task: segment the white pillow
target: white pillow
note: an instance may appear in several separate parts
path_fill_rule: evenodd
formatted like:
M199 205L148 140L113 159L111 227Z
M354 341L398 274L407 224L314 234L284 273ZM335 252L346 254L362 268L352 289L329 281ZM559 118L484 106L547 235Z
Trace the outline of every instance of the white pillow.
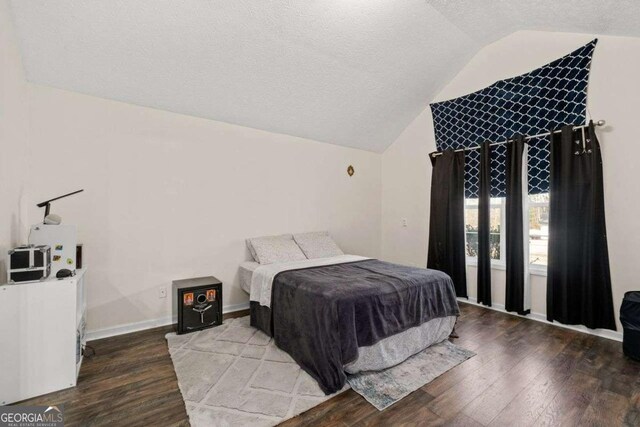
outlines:
M297 234L293 235L295 241L308 259L322 258L335 256L344 255L343 251L341 250L326 231L314 232Z
M246 239L246 243L247 247L251 254L254 261L259 262L258 257L252 243L253 240L263 239L270 240L280 239L289 240L293 239L292 234L281 234L283 235L271 236L264 236L253 238Z
M292 234L286 234L277 236L267 236L247 239L247 245L255 260L261 264L269 264L279 262L305 260L306 258L304 254L293 239Z

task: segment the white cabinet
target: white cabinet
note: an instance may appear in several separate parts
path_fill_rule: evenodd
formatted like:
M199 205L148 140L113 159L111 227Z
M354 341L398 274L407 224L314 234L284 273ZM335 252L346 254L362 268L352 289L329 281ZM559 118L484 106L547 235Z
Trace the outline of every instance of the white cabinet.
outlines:
M4 405L59 390L75 386L82 360L81 347L85 342L86 297L85 278L86 268L77 270L76 276L61 280L54 278L42 282L6 285L0 286L0 404Z

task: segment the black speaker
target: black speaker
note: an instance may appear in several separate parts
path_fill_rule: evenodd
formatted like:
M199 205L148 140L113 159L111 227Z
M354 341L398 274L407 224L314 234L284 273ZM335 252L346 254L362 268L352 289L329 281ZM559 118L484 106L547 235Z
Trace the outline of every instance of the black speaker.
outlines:
M83 245L81 244L77 244L76 249L76 266L77 270L82 268L83 258Z
M630 291L625 294L620 311L620 318L623 328L623 351L625 355L635 360L640 361L640 291Z

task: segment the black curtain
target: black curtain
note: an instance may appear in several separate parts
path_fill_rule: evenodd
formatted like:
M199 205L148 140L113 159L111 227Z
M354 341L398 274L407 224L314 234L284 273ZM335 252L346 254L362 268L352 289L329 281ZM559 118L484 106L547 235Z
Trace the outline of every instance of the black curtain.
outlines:
M559 134L551 134L550 181L549 259L547 283L547 317L549 321L556 320L565 324L582 324L590 328L602 328L616 330L613 307L605 222L602 162L600 146L592 122L586 130L573 130L572 126L564 126Z
M525 141L523 136L517 136L514 140L507 143L506 154L506 248L506 287L505 310L511 312L516 312L523 315L530 312L529 307L525 306L525 294L527 283L527 269L528 263L525 259L524 245L525 241L523 202L523 167L523 159L525 152Z
M480 153L479 205L478 208L478 245L477 286L477 302L491 307L491 267L490 244L490 186L491 176L490 172L491 152L490 142L486 141L481 144Z
M447 150L438 156L430 156L433 167L431 189L430 224L427 267L445 272L452 278L455 286L456 296L461 297L468 297L467 292L465 264L464 205L464 169L465 159L464 152L455 152L451 150Z

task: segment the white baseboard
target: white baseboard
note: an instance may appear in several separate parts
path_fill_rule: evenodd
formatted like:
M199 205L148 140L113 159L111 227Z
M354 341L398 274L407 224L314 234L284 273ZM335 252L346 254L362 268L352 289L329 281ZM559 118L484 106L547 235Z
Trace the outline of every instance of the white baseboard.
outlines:
M493 303L491 307L486 306L478 303L476 297L469 297L469 299L463 298L458 298L458 301L501 312L508 314L533 320L555 326L601 337L622 342L623 334L620 332L603 329L590 329L584 326L576 325L567 325L556 322L549 322L547 319L546 314L532 312L525 316L512 312L507 312L504 307L504 304L499 304Z
M603 329L590 329L583 326L567 325L555 322L549 322L544 314L532 312L528 315L524 316L514 313L505 311L503 304L493 304L491 308L477 303L475 297L468 297L470 299L458 298L458 301L501 312L508 314L533 320L551 325L618 341L622 342L622 333ZM87 332L86 336L88 341L100 339L153 328L170 325L176 323L176 319L171 316L164 316L166 317L131 323ZM223 313L227 313L249 309L249 302L240 304L232 305L223 307Z
M91 331L87 331L86 336L87 341L91 341L104 338L135 332L173 324L177 322L176 318L171 315L164 317L126 324ZM249 302L225 306L223 306L223 314L249 309Z

